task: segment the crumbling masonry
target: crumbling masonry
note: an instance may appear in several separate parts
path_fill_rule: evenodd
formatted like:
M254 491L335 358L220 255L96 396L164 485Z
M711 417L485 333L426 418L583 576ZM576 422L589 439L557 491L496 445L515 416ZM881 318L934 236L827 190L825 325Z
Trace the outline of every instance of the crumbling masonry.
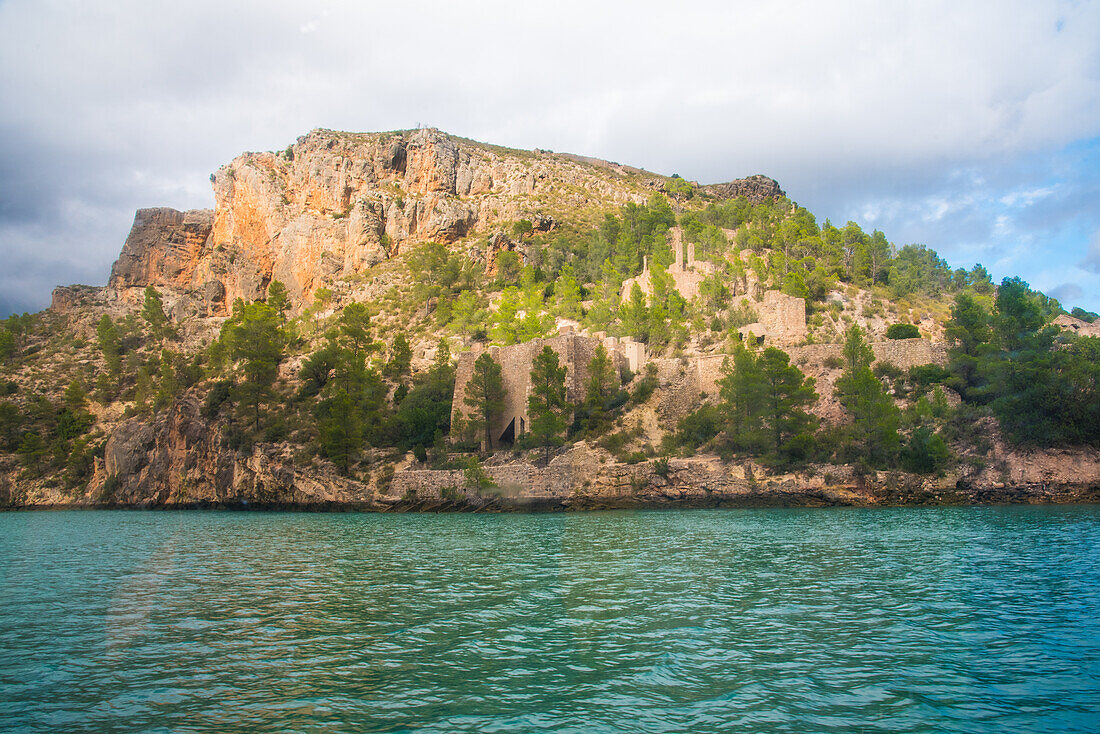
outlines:
M529 429L530 422L527 407L531 384L530 375L534 358L547 345L558 355L559 363L567 367L566 384L568 401L576 403L584 398L589 364L594 355L598 344L604 344L620 377L628 370L637 372L645 363L645 345L626 338L581 336L567 328L564 333L552 338L540 339L505 347L489 347L488 352L501 367L505 393L505 405L500 417L490 428L494 447L511 444ZM475 360L486 350L482 345L460 355L457 367L455 389L452 404L452 426L470 417L472 410L465 402L465 389L472 375Z

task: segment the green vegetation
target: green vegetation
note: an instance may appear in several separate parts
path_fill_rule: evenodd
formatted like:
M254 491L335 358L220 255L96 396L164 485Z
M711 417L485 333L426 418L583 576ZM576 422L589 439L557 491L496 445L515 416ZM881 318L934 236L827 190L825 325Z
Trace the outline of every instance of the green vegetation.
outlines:
M816 420L803 409L817 401L814 380L805 376L798 368L790 364L787 353L770 347L758 354L738 343L731 363L728 359L723 368L719 413L725 417L722 428L725 433L728 447L736 451L761 457L765 462L778 465L787 465L808 459L811 452ZM697 417L681 429L685 435L709 433L706 416Z
M563 442L567 416L571 408L567 401L567 394L565 382L567 368L559 363L558 355L548 346L544 346L542 350L534 359L530 377L531 387L528 399L528 411L530 418L530 437L534 445L544 449L544 459L548 460L550 447L559 446Z
M837 381L836 390L839 400L852 416L853 422L845 432L847 459L872 468L886 468L896 465L901 442L899 432L900 412L871 367L875 357L860 327L854 326L848 330L843 352L846 366L842 375Z
M482 434L482 445L484 450L490 451L494 448L490 427L499 418L504 406L505 394L501 367L487 352L481 354L474 362L473 371L465 388L464 403L473 410L469 423L470 430L477 434Z
M903 339L920 338L919 328L912 324L893 324L888 327L885 335L887 339L898 340Z
M540 451L545 462L555 447L580 439L605 448L621 462L653 461L654 472L672 472L665 455L712 451L724 459L752 460L770 469L806 468L821 461L854 464L860 470L941 474L955 462L983 462L997 424L1010 445L1100 447L1100 339L1067 334L1050 325L1063 308L1017 278L996 285L982 266L953 270L932 249L891 244L881 231L864 232L856 222L819 224L810 212L788 201L719 200L677 176L644 203L594 210L572 221L556 216L552 230L534 216L538 210L511 210L492 246L482 234L452 244L385 242L388 256L371 270L334 279L315 291L313 304L292 303L287 286L271 280L261 301L237 301L216 338L182 316L190 308L175 290L149 287L129 313L115 302L95 313L97 319L16 315L0 323L0 451L27 478L56 477L66 487L80 487L103 454L104 433L97 428L134 415L147 420L178 407L198 404L227 448L247 454L259 442L282 445L298 466L328 466L365 482L392 475L392 467L407 451L426 466L463 469L466 489L481 491L491 486L476 453L500 450L493 434L507 400L526 398L530 425L511 449ZM650 436L654 410L665 410L669 392L658 388L657 367L651 362L640 376L621 375L612 354L600 343L587 365L574 365L586 378L575 404L567 401L566 368L551 348L538 352L531 369L531 393L506 396L501 365L485 351L474 362L451 426L456 371L444 339L430 368L414 359L445 334L459 349L511 345L557 333L557 318L644 342L650 356L666 359L660 373L677 386L692 376L672 360L696 352L728 356L719 387L674 426L656 421L665 441ZM843 342L843 358L826 358L820 366L840 372L834 389L844 416L838 425L823 425L811 412L836 371L817 383L775 347L741 343L738 329L761 320L761 291L770 288L805 299L812 342ZM875 362L867 334L853 323L888 324L887 339L937 338L941 324L951 346L948 366L919 365L905 371ZM710 265L697 299L687 302L674 287L669 229L678 225L698 260ZM649 294L635 283L620 299L623 284L649 266ZM1074 308L1074 317L1095 322L1096 314Z
M999 288L991 312L976 298L964 293L957 295L946 334L954 341L949 368L952 375L951 386L956 388L968 403L991 406L1008 438L1017 443L1044 446L1075 445L1100 446L1100 338L1063 334L1049 322L1059 311L1056 302L1033 290L1019 278L1004 279Z

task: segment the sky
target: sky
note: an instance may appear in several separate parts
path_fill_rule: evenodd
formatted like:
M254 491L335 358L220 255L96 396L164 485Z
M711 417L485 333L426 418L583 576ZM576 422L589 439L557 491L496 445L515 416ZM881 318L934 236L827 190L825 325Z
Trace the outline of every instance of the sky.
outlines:
M210 173L245 150L278 150L315 127L367 132L428 126L499 145L580 153L708 183L764 173L819 218L882 230L895 245L926 244L957 268L982 263L997 279L1018 275L1064 304L1100 312L1100 1L924 2L578 2L324 2L160 0L0 0L0 314L44 308L55 284L104 284L139 207L211 208Z

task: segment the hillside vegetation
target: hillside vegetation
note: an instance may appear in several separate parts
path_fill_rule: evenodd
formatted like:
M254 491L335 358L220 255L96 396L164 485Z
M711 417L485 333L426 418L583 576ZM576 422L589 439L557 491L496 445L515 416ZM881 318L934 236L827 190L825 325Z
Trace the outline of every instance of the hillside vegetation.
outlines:
M819 221L784 195L726 198L688 181L546 152L520 152L445 138L458 159L491 155L497 176L479 197L474 163L465 190L412 186L413 143L399 156L385 136L369 140L393 158L376 165L400 179L365 177L347 203L308 211L313 231L352 216L359 206L378 220L368 240L381 248L377 257L343 255L344 266L326 269L323 238L264 260L247 246L241 217L214 211L211 236L186 254L133 255L145 270L116 271L108 288L72 288L51 311L11 316L0 325L0 500L12 504L186 502L189 480L168 480L159 460L209 478L223 499L243 467L271 487L276 464L295 488L307 480L365 497L383 494L396 473L413 468L459 469L470 491L492 491L485 467L519 459L539 467L581 441L611 464L642 465L667 478L671 461L704 456L759 472L820 474L845 466L859 476L885 471L925 477L1012 479L1006 456L1025 450L1072 448L1093 458L1100 447L1100 338L1058 328L1053 319L1071 314L1088 331L1097 315L1063 307L1016 277L994 285L983 266L954 269L925 245L895 246L882 232ZM474 365L476 380L456 395L455 360L462 351L551 337L563 326L643 342L651 362L636 374L621 372L601 346L588 365L584 394L566 399L566 369L548 347L533 362L528 407L532 429L503 448L486 432L504 396L488 350ZM247 166L271 166L261 185L278 189L281 226L300 229L307 214L287 213L303 195L293 187L295 162L307 154L293 147L280 154L253 154L216 175L220 202L240 199ZM657 367L704 355L726 355L716 392L674 415L661 406L673 383ZM805 300L806 338L799 344L759 344L742 329L758 321L768 290ZM874 358L872 342L914 338L947 343L948 362L898 368ZM674 286L673 230L708 269L695 298L687 299ZM429 198L434 212L466 205L464 225L394 231L394 211L423 211ZM548 159L547 190L499 183ZM817 344L837 345L821 360L791 361L794 350ZM220 291L236 298L222 307L198 272L221 272ZM174 257L192 258L183 276L148 266ZM647 271L652 294L622 287ZM335 137L332 145L361 145L359 137ZM350 163L331 164L344 176ZM297 495L269 499L297 503Z

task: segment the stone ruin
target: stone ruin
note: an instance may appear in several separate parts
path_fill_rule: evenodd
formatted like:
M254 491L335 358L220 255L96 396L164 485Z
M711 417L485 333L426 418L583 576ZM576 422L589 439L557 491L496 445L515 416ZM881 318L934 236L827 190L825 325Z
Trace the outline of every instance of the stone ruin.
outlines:
M685 300L689 301L698 296L700 283L709 275L717 271L716 267L713 263L695 260L695 243L688 243L686 260L681 227L675 227L670 230L674 257L674 261L667 270L675 288ZM637 283L643 294L652 298L653 290L651 274L648 267L648 258L643 258L643 272L638 276L624 281L620 293L620 300L625 301L629 299L633 286Z
M734 307L745 301L758 313L758 321L739 328L743 339L752 335L768 346L781 346L798 344L805 340L807 333L805 310L805 302L803 298L790 296L779 291L765 291L762 302L755 302L745 296L734 300Z
M1065 332L1083 336L1087 336L1100 337L1100 318L1091 323L1062 313L1051 322Z
M744 339L751 333L758 341L769 345L782 346L798 344L805 340L807 333L804 299L787 295L778 291L765 291L761 301L755 301L744 295L735 298L731 303L734 308L746 301L758 314L758 321L740 328L739 331ZM700 285L705 278L718 270L714 263L695 260L695 243L688 243L685 259L682 231L680 227L670 229L674 260L667 271L677 292L686 300L691 301L699 295ZM642 274L623 282L620 292L620 301L628 301L634 285L638 285L642 293L648 297L653 295L652 277L645 257Z
M620 377L627 371L636 372L644 366L646 358L645 345L626 338L605 337L602 333L592 336L577 334L567 327L558 336L502 347L488 347L488 352L501 367L505 393L505 406L498 420L490 428L494 448L513 443L528 430L530 423L527 407L531 384L530 375L535 357L546 345L558 354L559 363L567 368L566 381L567 397L570 402L578 402L584 398L589 365L598 344L603 343ZM452 425L468 418L473 411L465 402L465 389L473 373L474 361L487 350L483 345L459 355L452 406Z

